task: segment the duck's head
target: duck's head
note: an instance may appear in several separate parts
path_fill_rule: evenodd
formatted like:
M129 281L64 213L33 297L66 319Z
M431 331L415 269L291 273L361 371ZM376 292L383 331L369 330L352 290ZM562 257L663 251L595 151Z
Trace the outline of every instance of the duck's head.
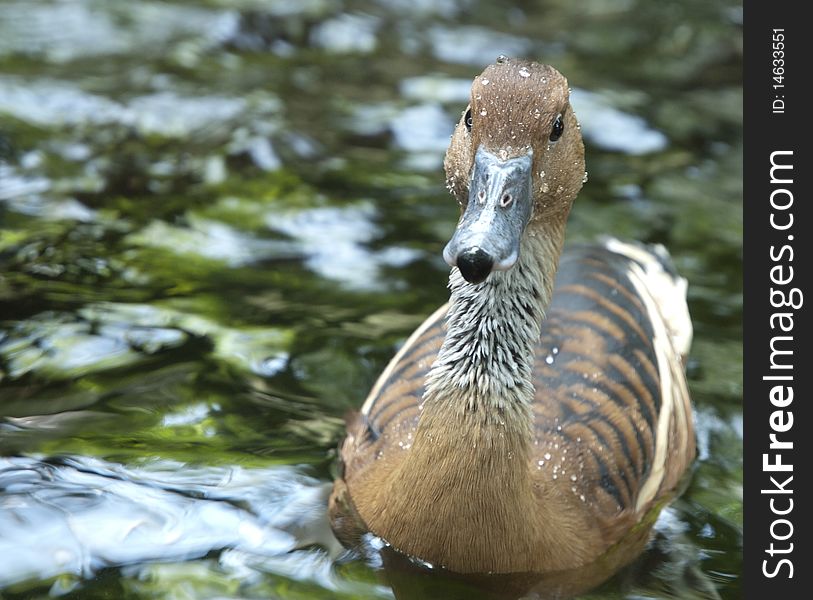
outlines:
M447 186L462 207L462 215L456 231L444 250L444 259L452 266L457 266L465 279L474 284L484 281L493 270L509 270L519 259L521 241L527 230L544 229L544 223L563 224L585 177L584 148L578 123L569 103L568 81L553 67L531 62L500 57L496 63L487 67L473 82L470 102L455 129L444 162L447 178Z

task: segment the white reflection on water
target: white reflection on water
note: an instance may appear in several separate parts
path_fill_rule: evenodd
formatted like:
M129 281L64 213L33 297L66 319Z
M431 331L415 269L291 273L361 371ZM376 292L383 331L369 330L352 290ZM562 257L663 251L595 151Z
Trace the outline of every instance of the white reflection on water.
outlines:
M640 155L660 151L666 148L669 142L665 134L652 128L642 117L626 113L613 106L601 94L573 88L571 92L571 102L575 112L583 128L583 132L588 144L593 144L605 150L616 151L631 155Z
M378 213L372 203L362 202L344 207L323 207L284 213L276 212L268 214L265 222L270 228L283 233L294 239L306 258L305 264L313 271L326 278L344 283L348 288L366 290L379 288L385 283L381 281L380 271L384 266L402 267L419 257L419 252L408 248L391 246L383 250L376 251L367 246L380 235L379 227L374 223Z
M532 52L533 42L527 38L494 31L485 27L471 25L467 26L447 27L440 24L430 29L427 36L435 57L442 61L458 64L469 64L481 67L492 62L501 54L517 57L530 56Z
M327 524L325 507L330 485L307 476L294 467L244 468L233 466L194 467L164 460L131 467L91 458L76 457L47 461L26 457L0 458L0 582L0 586L31 579L45 579L64 573L87 577L102 567L129 565L151 561L178 561L203 556L213 551L228 550L224 560L241 562L244 566L301 578L318 575L320 584L333 587L330 571L331 558L341 551ZM294 549L313 544L321 545L328 552L312 550L290 554ZM324 565L314 573L313 562Z
M12 77L0 77L0 112L9 114L21 120L42 126L119 124L134 127L144 134L159 134L163 136L182 138L218 122L225 122L234 118L247 109L247 103L243 98L219 96L182 96L172 92L161 92L133 98L126 104L78 89L75 85L57 80L41 79L34 82Z

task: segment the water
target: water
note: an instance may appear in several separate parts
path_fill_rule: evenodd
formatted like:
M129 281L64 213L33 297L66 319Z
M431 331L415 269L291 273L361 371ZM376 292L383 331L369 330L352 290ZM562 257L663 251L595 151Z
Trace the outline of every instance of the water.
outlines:
M443 189L442 150L467 100L469 80L502 53L550 61L568 76L586 142L589 179L570 216L569 241L584 241L605 234L665 244L687 279L695 337L688 369L696 408L700 458L687 493L660 518L656 543L638 564L589 596L593 598L680 598L741 596L742 456L741 6L735 2L653 1L502 3L473 0L311 0L299 3L227 0L112 3L90 0L39 2L1 0L0 7L0 542L0 584L4 597L135 598L388 598L426 585L420 565L401 566L386 580L376 551L365 558L346 556L325 531L324 500L346 411L356 408L401 341L448 296L441 252L454 227L458 207ZM470 594L462 582L447 581L443 597Z

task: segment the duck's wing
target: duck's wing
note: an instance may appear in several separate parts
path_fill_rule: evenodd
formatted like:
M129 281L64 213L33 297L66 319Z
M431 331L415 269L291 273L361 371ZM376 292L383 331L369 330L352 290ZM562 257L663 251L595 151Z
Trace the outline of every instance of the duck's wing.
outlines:
M607 240L601 245L576 247L563 254L550 309L543 326L534 372L536 391L535 418L537 477L581 501L611 528L623 528L621 513L635 520L675 492L696 452L690 400L682 363L693 335L685 300L686 282L673 271L665 250Z
M406 341L376 381L361 409L348 424L348 435L341 448L343 475L347 480L352 479L352 475L387 448L408 449L411 444L419 416L425 378L439 351L446 333L445 315L448 309L447 303L434 312Z
M385 455L391 458L410 449L419 418L425 378L439 351L446 333L445 316L449 305L443 305L424 322L406 341L379 377L359 412L350 416L347 425L347 434L340 448L339 472L329 502L329 518L335 534L347 547L359 548L363 546L362 537L367 528L348 492L348 486L378 459Z

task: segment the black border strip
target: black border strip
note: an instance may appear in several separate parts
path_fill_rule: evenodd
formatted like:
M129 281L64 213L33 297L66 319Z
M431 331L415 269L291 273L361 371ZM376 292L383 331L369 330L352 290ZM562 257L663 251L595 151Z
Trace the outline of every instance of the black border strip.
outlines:
M748 0L744 5L744 325L744 586L746 599L785 598L809 598L808 563L813 543L807 517L812 508L809 490L813 485L813 476L808 468L813 461L810 407L813 370L808 365L813 334L808 316L813 299L809 284L813 270L809 227L813 222L813 211L805 210L812 199L809 183L812 173L808 136L813 135L805 116L813 108L810 90L810 63L813 29L802 13L805 2ZM794 445L771 449L771 433L777 441ZM792 465L792 471L781 471L770 464ZM787 400L793 388L793 401ZM791 317L776 317L781 312Z

